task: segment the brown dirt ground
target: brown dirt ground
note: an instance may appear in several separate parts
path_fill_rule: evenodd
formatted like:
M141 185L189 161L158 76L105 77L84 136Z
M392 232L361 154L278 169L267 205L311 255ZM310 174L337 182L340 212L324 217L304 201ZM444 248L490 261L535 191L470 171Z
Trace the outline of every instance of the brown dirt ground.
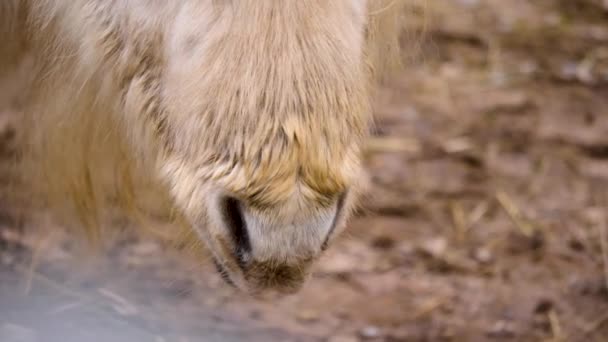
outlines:
M373 185L362 212L351 222L348 232L318 265L316 275L298 295L267 302L244 297L226 286L209 265L200 269L163 248L155 241L126 236L112 247L105 259L84 263L71 251L69 242L50 245L37 259L42 260L32 273L27 266L35 246L44 239L14 215L0 214L0 341L492 341L608 341L608 43L608 3L604 0L429 0L418 7L427 13L408 23L413 33L426 26L423 44L406 71L387 86L378 97L376 111L377 125L367 159ZM12 129L5 124L0 130L0 155L8 156Z

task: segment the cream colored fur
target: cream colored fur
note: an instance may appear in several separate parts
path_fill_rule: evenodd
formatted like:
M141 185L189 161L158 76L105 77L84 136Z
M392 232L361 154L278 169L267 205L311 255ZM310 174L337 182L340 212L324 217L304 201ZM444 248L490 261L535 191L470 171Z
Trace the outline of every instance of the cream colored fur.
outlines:
M332 237L340 232L359 191L362 177L361 154L371 121L370 101L377 81L398 65L400 49L398 41L404 0L175 0L4 0L0 8L0 30L8 42L1 47L0 76L7 74L25 57L33 58L32 81L25 94L23 151L18 168L33 195L96 241L102 236L104 220L115 208L140 218L164 208L176 219L175 231L165 233L195 245L202 240L231 273L238 273L227 260L222 242L230 238L218 215L218 197L231 196L241 200L256 262L302 265L318 256L334 216L337 198L348 190L345 210ZM248 279L236 279L239 287L248 288Z

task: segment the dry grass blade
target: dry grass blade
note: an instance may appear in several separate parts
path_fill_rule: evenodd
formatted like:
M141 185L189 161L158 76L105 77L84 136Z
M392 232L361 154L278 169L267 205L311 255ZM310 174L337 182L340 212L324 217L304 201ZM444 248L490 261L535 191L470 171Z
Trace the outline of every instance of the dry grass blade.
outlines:
M81 307L87 304L85 300L76 300L78 301L68 303L60 306L54 309L49 312L50 314L55 315L63 313L68 311L74 309Z
M552 332L553 338L552 340L556 342L562 341L566 340L562 331L561 325L559 321L559 318L556 313L555 310L551 310L548 314Z
M474 149L474 144L469 137L459 137L447 141L443 143L442 147L445 152L449 154L465 152Z
M54 242L55 234L50 232L49 235L45 237L39 239L33 249L33 253L31 261L29 264L27 273L26 278L26 283L24 287L24 294L29 294L31 290L32 283L35 270L40 260L40 257L45 248L52 244Z
M531 224L524 218L519 209L507 194L501 191L496 193L496 198L508 215L513 222L518 228L522 234L528 237L532 236L535 230L533 225Z
M112 303L112 307L120 314L126 316L137 315L138 311L136 307L123 297L119 295L114 292L104 288L97 290L100 294L109 299Z
M51 288L65 295L76 298L81 300L90 301L94 301L91 297L87 296L57 282L37 272L29 267L25 267L20 265L16 265L15 269L23 275L30 277Z
M438 297L430 300L423 304L419 310L413 315L413 319L415 320L426 317L427 316L435 310L442 306L445 302L446 300L443 298Z
M458 241L464 242L465 236L469 229L469 227L465 213L462 207L458 202L455 202L450 205L452 220L455 228L456 234Z
M416 153L420 152L422 148L420 142L414 139L410 139L395 137L374 137L368 140L367 147L367 152L403 152Z
M468 216L467 221L468 221L470 226L472 226L476 224L485 216L489 209L489 201L485 200L483 201L477 205L475 207Z
M16 270L24 275L31 274L32 278L38 281L44 285L64 295L77 299L74 303L63 306L50 313L58 313L80 305L89 304L88 308L100 314L109 319L131 327L151 336L150 332L132 324L127 320L123 320L108 314L102 308L109 305L124 316L138 313L137 309L124 298L106 289L99 289L99 293L112 301L109 304L105 301L101 299L81 293L66 286L46 276L21 265L16 265Z
M604 215L602 215L599 224L597 225L600 241L602 260L604 272L604 280L606 289L608 289L608 237L606 225L606 220Z
M603 325L607 322L608 322L608 313L607 313L600 317L596 320L592 322L584 329L583 334L586 336L596 331Z

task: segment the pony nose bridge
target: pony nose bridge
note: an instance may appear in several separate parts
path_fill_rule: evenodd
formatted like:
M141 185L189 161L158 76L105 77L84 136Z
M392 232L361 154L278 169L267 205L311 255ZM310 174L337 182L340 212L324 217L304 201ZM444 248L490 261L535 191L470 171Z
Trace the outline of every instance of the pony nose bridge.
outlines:
M301 196L294 196L287 201L279 205L261 209L245 200L227 194L220 197L218 209L221 224L220 228L224 237L224 253L244 272L256 262L299 263L305 259L313 258L323 251L328 239L335 227L337 218L340 214L343 200L339 198L332 204L328 206L321 206L317 203L306 200Z
M277 214L267 213L262 214L252 213L246 213L246 219L251 243L253 260L262 262L271 260L292 262L313 257L321 251L323 243L332 226L335 210L330 210L319 212L302 210L298 217L287 217L283 219L276 219Z

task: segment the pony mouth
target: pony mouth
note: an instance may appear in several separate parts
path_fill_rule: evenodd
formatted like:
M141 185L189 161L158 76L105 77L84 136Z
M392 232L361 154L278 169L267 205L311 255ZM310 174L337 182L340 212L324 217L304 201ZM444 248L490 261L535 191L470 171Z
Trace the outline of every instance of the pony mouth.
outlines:
M231 273L230 269L215 256L211 258L216 270L224 282L233 289L244 292L251 296L263 298L267 295L273 294L286 295L290 295L294 294L300 290L306 280L306 272L302 272L299 266L294 267L292 266L269 266L262 263L253 265L252 269L248 270L244 270L242 275Z
M306 258L302 258L296 261L288 262L285 260L268 260L262 261L249 258L246 262L238 257L238 253L232 253L229 246L220 238L214 246L216 253L213 253L211 258L216 270L225 283L238 291L241 291L253 296L257 296L266 293L270 293L277 292L281 294L293 294L301 288L307 279L309 274L308 270L315 259L312 255Z

